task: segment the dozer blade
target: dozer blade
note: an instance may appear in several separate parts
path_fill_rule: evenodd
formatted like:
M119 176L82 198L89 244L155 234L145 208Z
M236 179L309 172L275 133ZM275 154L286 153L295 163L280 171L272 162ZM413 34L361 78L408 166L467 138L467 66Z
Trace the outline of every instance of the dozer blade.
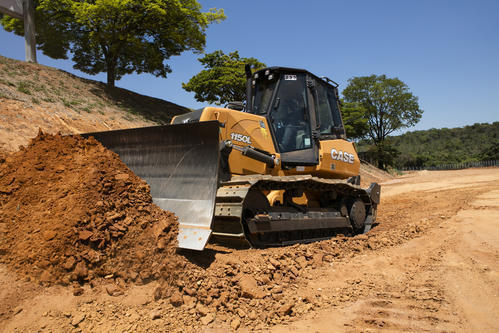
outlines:
M214 210L217 187L219 159L219 123L214 121L183 124L159 126L82 134L85 138L92 136L99 141L107 148L118 154L123 162L137 175L143 179L150 185L153 202L161 208L175 213L179 220L178 247L188 249L203 250L211 234L211 226Z

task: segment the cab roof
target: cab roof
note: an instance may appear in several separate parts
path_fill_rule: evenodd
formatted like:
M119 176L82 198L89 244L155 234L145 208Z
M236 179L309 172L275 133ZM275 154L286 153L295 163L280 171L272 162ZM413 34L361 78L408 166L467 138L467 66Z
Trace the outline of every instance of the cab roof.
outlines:
M308 71L304 69L287 67L273 66L269 67L267 67L259 70L252 74L252 77L254 77L256 73L260 76L265 75L265 72L268 71L271 73L304 73L309 75L313 77L317 80L319 80L329 84L335 87L336 89L339 85L336 82L326 77L319 77Z

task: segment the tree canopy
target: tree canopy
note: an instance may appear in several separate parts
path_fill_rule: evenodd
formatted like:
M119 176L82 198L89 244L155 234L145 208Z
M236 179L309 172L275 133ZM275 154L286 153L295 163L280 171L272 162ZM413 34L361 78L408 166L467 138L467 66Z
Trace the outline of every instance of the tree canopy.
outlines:
M398 136L390 136L387 140L399 150L400 154L395 158L394 163L397 168L409 168L432 167L445 164L463 163L494 160L499 160L499 122L495 122L490 124L475 124L458 128L445 128L408 132Z
M108 85L111 86L124 75L132 73L150 73L156 76L165 77L171 72L171 67L164 61L187 50L202 52L206 42L206 29L210 23L225 19L223 9L211 9L207 12L201 12L201 5L195 0L105 0L83 1L59 0L36 0L35 9L38 48L47 56L58 59L67 59L69 53L73 54L74 68L90 74L106 72ZM14 32L20 35L24 34L22 21L2 14L0 21L5 30Z
M255 70L265 67L266 65L254 58L241 58L237 50L225 55L223 51L220 50L207 54L203 57L198 59L205 69L191 78L188 83L183 83L182 87L187 91L195 93L196 101L214 103L219 105L234 101L244 101L246 96L246 90L245 86L246 82L245 64L249 64Z
M365 110L360 103L350 103L342 101L342 105L341 109L342 117L343 122L347 137L351 139L361 139L366 137L369 130L368 121Z
M362 107L365 117L368 121L368 130L367 135L373 142L378 152L378 167L385 168L396 152L388 143L384 142L387 136L397 130L414 126L420 119L423 112L420 108L418 102L418 98L411 93L409 87L403 82L397 78L388 78L384 75L370 75L372 76L356 77L349 79L349 83L343 92L344 99L348 103L357 103Z

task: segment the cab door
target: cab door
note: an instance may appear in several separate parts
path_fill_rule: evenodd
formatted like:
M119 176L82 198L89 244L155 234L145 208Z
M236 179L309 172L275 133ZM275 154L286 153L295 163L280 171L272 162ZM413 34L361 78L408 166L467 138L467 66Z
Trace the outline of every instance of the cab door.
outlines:
M309 165L318 165L318 142L314 139L316 131L315 125L316 123L315 112L311 112L315 108L312 90L313 86L313 80L305 73L290 73L281 75L268 115L276 149L281 153L281 160L284 166Z

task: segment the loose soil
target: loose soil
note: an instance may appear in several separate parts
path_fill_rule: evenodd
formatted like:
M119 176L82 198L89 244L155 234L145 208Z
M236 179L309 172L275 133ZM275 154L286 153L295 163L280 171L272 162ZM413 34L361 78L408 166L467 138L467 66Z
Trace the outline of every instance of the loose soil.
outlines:
M162 210L153 204L148 185L127 168L117 155L106 149L94 139L84 139L78 136L47 135L41 132L27 147L16 153L8 156L0 166L0 224L2 231L0 246L0 261L26 281L37 281L46 286L56 283L67 285L73 282L84 284L97 278L114 277L121 287L128 281L144 282L159 274L167 275L174 274L175 261L172 257L176 249L177 221L173 214ZM161 265L153 261L160 257L164 260ZM160 266L154 268L153 262Z
M497 298L499 261L497 220L499 216L499 168L475 169L450 172L423 172L388 180L382 187L382 199L378 217L379 225L367 234L352 238L340 237L316 243L279 248L240 250L211 244L203 253L171 252L175 233L170 213L157 211L140 180L135 178L117 158L94 141L73 137L69 156L60 152L42 160L41 155L29 152L47 142L66 140L62 137L41 135L27 149L7 157L0 167L2 215L0 237L2 246L0 272L0 330L7 331L208 331L252 330L301 331L376 331L382 329L398 331L495 331L499 327ZM63 267L67 257L73 257L75 262L84 263L88 273L85 277ZM106 241L101 249L98 241L81 233L84 229ZM47 207L62 207L65 214L51 216ZM123 189L128 193L136 193L139 204L120 194ZM99 201L112 203L113 216L107 209L100 210ZM124 232L107 238L101 234L107 230ZM65 230L67 223L67 231L45 236L46 229ZM54 167L67 157L67 162L60 173ZM44 224L38 232L27 232L32 225ZM92 250L100 255L101 261L92 262ZM65 240L64 251L58 251L59 238ZM43 269L48 270L53 280L44 280ZM102 230L95 221L99 216L105 220ZM42 251L43 247L51 242L53 251ZM127 225L128 229L111 228L114 224ZM137 206L148 207L149 213L143 214ZM111 183L114 192L106 192L106 183ZM122 174L127 174L130 184L123 183ZM29 255L35 248L40 248L39 255ZM38 257L47 262L40 268ZM123 222L132 215L130 226ZM161 227L163 218L170 229Z
M370 183L375 182L380 183L394 178L394 176L387 172L383 170L379 169L372 165L366 162L362 161L360 169L361 183L361 187L369 187Z

